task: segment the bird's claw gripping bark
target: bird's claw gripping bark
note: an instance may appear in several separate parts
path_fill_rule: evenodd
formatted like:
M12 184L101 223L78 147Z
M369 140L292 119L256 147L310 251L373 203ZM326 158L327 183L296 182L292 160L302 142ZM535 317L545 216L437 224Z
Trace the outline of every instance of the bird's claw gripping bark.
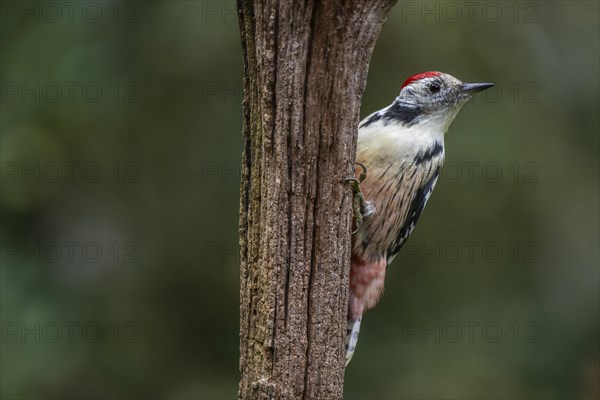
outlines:
M356 227L352 234L357 233L362 223L364 218L370 215L374 212L374 206L369 202L365 201L360 185L365 178L366 178L368 169L364 164L357 162L355 163L363 169L358 178L347 178L342 181L351 183L353 190L353 211Z

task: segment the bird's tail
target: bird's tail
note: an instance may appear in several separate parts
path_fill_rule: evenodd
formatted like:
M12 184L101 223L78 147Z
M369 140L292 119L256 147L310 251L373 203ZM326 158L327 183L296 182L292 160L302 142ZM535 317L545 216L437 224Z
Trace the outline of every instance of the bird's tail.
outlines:
M346 349L346 366L348 365L354 353L357 344L360 328L362 317L357 319L348 319L347 324Z

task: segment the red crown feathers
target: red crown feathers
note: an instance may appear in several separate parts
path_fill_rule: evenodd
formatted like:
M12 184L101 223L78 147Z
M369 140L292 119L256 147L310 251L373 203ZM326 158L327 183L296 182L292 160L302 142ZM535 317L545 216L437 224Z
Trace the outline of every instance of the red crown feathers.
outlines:
M425 78L434 77L441 75L441 72L435 71L428 71L411 76L405 80L401 87L401 89L410 84L413 82L420 80Z

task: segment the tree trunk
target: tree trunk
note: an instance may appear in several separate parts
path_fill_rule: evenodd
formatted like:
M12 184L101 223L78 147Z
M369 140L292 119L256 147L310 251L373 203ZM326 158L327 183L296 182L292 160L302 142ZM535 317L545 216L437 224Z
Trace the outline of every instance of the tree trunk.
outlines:
M240 360L241 379L238 396L244 399L334 399L343 397L343 384L352 214L351 207L352 194L350 186L341 180L354 175L354 161L360 104L373 47L394 0L300 1L237 0L244 58L244 148L241 185L240 238L241 255Z

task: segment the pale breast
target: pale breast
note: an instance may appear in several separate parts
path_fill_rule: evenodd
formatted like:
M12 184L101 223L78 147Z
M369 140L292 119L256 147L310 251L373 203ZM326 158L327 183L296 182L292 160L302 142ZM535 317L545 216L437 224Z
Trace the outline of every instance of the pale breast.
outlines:
M374 261L383 257L387 258L388 264L400 249L412 231L420 216L429 198L437 180L443 160L443 147L436 149L431 149L429 154L419 153L408 162L392 161L373 166L369 166L367 161L358 156L357 161L365 163L369 169L367 177L360 186L366 199L374 205L375 211L370 217L366 218L354 238L353 251L353 256L366 261Z

